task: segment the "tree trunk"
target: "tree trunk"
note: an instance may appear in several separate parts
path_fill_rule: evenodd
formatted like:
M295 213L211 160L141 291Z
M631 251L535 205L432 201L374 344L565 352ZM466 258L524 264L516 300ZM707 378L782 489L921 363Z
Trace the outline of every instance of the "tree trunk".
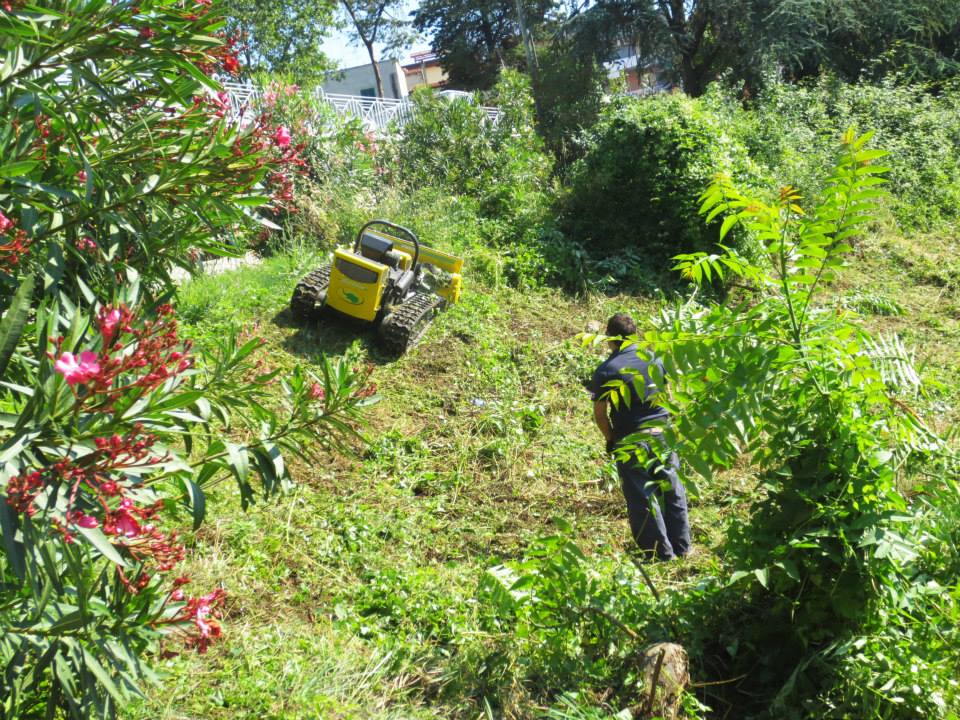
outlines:
M363 41L366 47L370 58L375 78L377 97L382 98L384 97L383 85L379 65L376 59L374 47L372 42Z
M695 98L701 96L705 91L708 80L705 76L704 67L700 66L698 67L693 56L683 53L681 56L681 79L684 92L691 97Z

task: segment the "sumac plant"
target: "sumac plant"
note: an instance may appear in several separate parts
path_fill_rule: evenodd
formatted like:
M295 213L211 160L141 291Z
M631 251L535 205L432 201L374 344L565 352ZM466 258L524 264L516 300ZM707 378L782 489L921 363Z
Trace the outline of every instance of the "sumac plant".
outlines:
M731 231L743 232L762 245L761 262L752 263L731 249L678 256L677 269L698 285L719 277L734 281L735 288L724 301L705 304L689 301L666 307L640 340L664 358L674 397L664 401L676 420L664 433L686 462L706 478L749 457L759 480L747 503L745 521L733 523L725 554L730 566L729 587L752 606L757 625L739 625L740 656L756 683L777 698L780 718L824 709L844 653L856 653L857 639L909 609L909 593L925 584L913 563L923 540L912 523L915 513L907 490L913 471L941 446L913 408L916 374L904 352L881 351L853 312L827 299L826 292L852 251L855 240L879 214L887 168L880 163L886 152L868 147L870 136L847 133L842 140L836 165L826 179L820 204L805 210L797 191L786 186L771 204L740 191L729 178L719 177L701 197L701 211L709 222L722 217L721 242ZM867 697L884 705L877 716L888 717L897 705L894 679L877 672L829 717L859 716L855 704ZM801 712L796 697L818 700Z
M152 678L150 654L190 647L202 651L222 633L218 621L229 587L194 587L178 568L185 553L182 525L200 526L206 512L205 489L232 476L245 506L260 496L271 496L291 481L284 458L347 450L362 407L376 399L365 370L323 360L316 375L301 368L282 378L256 357L261 341L228 337L199 350L180 339L171 298L170 269L190 265L199 253L235 253L245 227L259 222L254 207L291 201L292 176L305 166L288 130L265 111L237 114L215 79L239 72L235 51L210 0L67 0L39 5L13 0L0 4L0 479L0 717L111 717L141 682Z

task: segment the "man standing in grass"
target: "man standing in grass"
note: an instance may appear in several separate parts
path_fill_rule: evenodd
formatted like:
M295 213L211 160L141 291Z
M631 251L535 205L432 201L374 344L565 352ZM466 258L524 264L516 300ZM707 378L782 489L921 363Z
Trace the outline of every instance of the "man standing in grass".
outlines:
M636 343L623 346L622 340L610 340L611 355L595 371L591 385L595 421L606 441L607 452L612 454L625 438L632 436L628 444L637 446L641 458L645 453L647 459L641 462L632 452L629 458L617 458L617 467L627 505L633 538L644 553L665 560L687 555L691 546L685 490L678 477L679 462L675 452L662 459L662 424L670 418L668 412L652 402L658 392L665 391L665 387L658 387L656 381L664 378L663 364L651 353L642 351ZM637 335L636 323L630 315L619 313L609 319L606 330L607 336L623 338Z

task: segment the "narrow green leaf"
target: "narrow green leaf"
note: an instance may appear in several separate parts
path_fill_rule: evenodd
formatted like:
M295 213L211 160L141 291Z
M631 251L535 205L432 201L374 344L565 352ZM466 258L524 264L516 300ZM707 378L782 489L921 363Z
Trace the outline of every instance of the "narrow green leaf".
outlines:
M193 519L193 530L197 530L202 524L205 517L205 494L198 484L189 479L185 480L185 488L189 497L189 502Z
M76 532L84 537L105 557L121 567L126 567L127 564L100 528L86 528L76 527Z
M3 541L4 551L12 569L18 578L22 580L25 575L25 557L23 544L16 540L17 521L13 509L4 501L0 500L0 529Z
M730 215L725 218L720 229L719 240L722 242L726 236L737 222L740 218L736 215Z
M27 174L37 166L40 162L33 160L23 160L0 166L0 177L9 178Z
M114 699L123 704L127 699L117 686L111 676L95 656L87 648L82 648L83 657L84 663L88 671L96 677L100 684Z
M29 313L35 281L33 275L29 275L23 281L19 287L8 310L0 321L0 376L4 373L22 335Z
M248 484L249 468L249 461L246 448L238 444L230 442L225 443L228 456L228 462L231 469L237 478L238 482L242 485Z

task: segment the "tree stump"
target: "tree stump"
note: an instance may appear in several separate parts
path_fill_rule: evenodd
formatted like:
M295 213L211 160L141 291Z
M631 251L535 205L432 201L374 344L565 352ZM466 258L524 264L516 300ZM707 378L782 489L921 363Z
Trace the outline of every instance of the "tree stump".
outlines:
M640 663L642 678L642 691L640 703L630 709L635 720L645 720L656 718L663 720L677 720L683 693L690 679L687 653L681 645L670 643L656 643L644 649Z

